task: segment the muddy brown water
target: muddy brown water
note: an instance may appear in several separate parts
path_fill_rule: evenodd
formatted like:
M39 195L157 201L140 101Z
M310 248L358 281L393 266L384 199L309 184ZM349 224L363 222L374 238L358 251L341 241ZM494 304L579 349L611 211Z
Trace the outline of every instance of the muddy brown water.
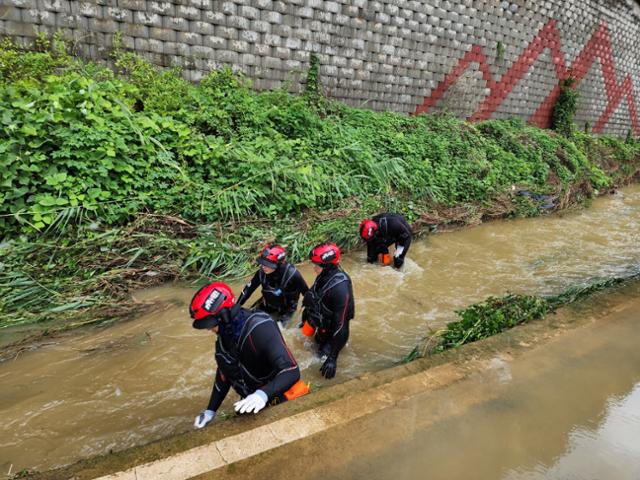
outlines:
M0 473L28 468L42 469L69 463L81 458L146 442L191 428L193 417L207 404L214 368L212 351L214 339L209 333L191 330L186 305L197 287L167 286L135 294L141 300L155 299L165 306L151 315L105 329L88 330L0 365ZM548 294L570 284L595 278L618 275L640 264L640 187L630 187L612 196L597 199L589 209L549 217L496 222L414 241L403 271L365 264L365 251L358 251L346 257L343 265L353 278L357 317L351 323L351 341L340 356L337 382L394 364L411 350L428 329L437 329L455 318L452 311L490 296L507 292ZM317 386L327 384L318 374L319 361L311 351L309 343L294 327L285 331L285 337L303 370L303 378ZM309 265L300 268L310 284L314 277ZM230 412L228 401L222 410ZM232 286L238 292L242 284Z
M613 294L616 300L597 298L576 309L561 312L567 322L575 315L594 319L512 359L506 351L495 356L468 378L443 390L427 391L372 414L198 478L205 479L282 479L282 472L303 472L306 479L339 478L377 480L463 479L486 480L542 480L555 479L592 480L638 480L640 474L640 283Z

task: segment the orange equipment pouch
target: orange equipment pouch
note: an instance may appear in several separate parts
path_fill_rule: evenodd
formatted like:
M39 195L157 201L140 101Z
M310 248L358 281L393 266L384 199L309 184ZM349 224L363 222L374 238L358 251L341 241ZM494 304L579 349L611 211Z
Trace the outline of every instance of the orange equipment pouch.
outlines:
M310 325L306 320L303 324L301 331L302 330L303 335L309 337L314 335L316 330L315 328Z
M379 260L383 265L387 266L391 264L391 258L390 254L386 253L388 254L381 253L380 255L379 253Z
M299 379L291 388L284 393L284 397L285 396L289 402L290 401L305 395L309 393L310 389L308 384Z

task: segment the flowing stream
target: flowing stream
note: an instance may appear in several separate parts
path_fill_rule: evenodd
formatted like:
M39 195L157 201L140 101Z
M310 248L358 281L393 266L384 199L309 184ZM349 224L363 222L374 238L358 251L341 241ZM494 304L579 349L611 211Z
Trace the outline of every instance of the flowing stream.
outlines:
M186 307L197 286L166 286L136 293L138 300L157 300L162 306L151 314L107 328L87 330L0 364L0 473L28 468L43 469L70 463L80 458L132 446L190 429L195 415L207 405L214 370L212 333L192 330ZM540 218L501 221L415 240L402 270L366 264L364 249L346 256L342 264L353 280L357 316L351 323L351 341L339 357L337 378L329 383L318 375L319 362L306 339L293 327L283 333L302 369L304 379L316 385L343 381L363 373L395 365L431 329L437 329L455 319L455 310L494 295L510 292L548 294L568 285L621 274L640 265L640 187L635 186L596 200L589 209ZM312 269L306 263L299 267L310 285L313 279ZM243 284L239 283L232 286L237 293ZM229 401L221 409L230 413Z

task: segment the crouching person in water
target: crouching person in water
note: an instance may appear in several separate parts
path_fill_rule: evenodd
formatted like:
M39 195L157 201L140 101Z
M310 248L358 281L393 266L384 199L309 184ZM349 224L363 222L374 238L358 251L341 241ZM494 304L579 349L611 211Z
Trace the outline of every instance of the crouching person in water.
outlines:
M242 305L247 301L260 284L262 288L262 297L257 307L262 310L275 316L285 327L297 309L299 297L307 292L308 287L304 279L296 267L286 261L286 251L281 246L269 244L262 251L256 260L260 267L251 280L243 289L238 299L238 303Z
M372 263L377 261L379 254L388 255L389 251L388 247L395 243L395 249L393 261L395 268L401 268L411 243L412 235L411 228L402 215L390 213L385 213L374 216L372 219L366 219L361 222L359 229L361 237L367 242L367 262Z
M313 285L305 295L303 302L304 309L302 319L315 330L315 341L319 344L319 354L327 357L320 370L323 376L328 379L333 378L336 373L338 355L349 339L349 323L355 313L352 284L349 276L339 266L340 252L338 247L333 243L324 243L317 246L311 251L310 256L317 277Z
M261 311L249 311L236 304L234 295L229 286L221 282L213 282L201 288L191 300L190 311L194 329L208 329L217 334L215 346L215 356L217 368L210 400L206 409L195 418L194 428L202 428L214 419L217 411L231 387L240 395L241 399L233 405L237 413L257 413L273 400L280 401L292 398L286 394L299 382L300 374L298 365L287 347L276 323L269 315Z

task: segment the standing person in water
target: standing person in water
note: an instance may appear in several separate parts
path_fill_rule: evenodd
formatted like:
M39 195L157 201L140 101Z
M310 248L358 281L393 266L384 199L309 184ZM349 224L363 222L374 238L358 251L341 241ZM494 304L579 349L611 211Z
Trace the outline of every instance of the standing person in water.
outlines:
M380 254L389 255L389 246L395 243L395 249L393 261L395 268L401 268L411 243L412 235L411 228L405 219L401 215L392 213L383 213L375 216L371 219L366 219L361 222L359 229L360 235L367 244L367 260L370 264L376 262Z
M243 306L260 284L262 288L262 297L257 308L275 316L282 326L286 326L297 308L300 295L304 295L308 290L307 284L302 276L295 266L286 261L286 251L280 245L268 244L258 256L257 261L260 267L251 280L243 289L238 299L238 303Z
M337 368L337 360L340 352L346 344L349 338L349 323L355 313L352 284L350 277L339 267L340 249L333 243L324 243L316 246L310 253L310 259L314 266L314 270L317 276L315 282L305 295L303 303L304 309L302 319L315 330L315 340L318 344L320 355L327 357L320 370L325 378L330 379L335 376Z
M300 369L288 348L275 321L266 312L246 310L236 303L234 295L229 286L221 282L213 282L201 288L192 299L189 311L195 329L205 329L217 334L215 346L216 374L208 406L195 420L194 428L203 428L215 418L217 410L232 387L242 398L233 405L237 413L257 413L272 401L290 400L306 393L308 388L301 392L301 387L307 387L300 380Z

